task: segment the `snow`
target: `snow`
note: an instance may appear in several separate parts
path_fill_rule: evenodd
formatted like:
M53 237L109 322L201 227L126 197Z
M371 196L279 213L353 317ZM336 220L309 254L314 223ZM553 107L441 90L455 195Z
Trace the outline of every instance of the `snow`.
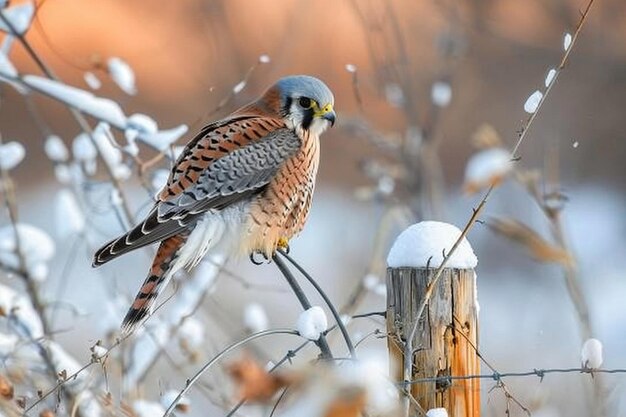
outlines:
M249 330L254 333L262 331L268 329L269 321L263 306L257 303L251 303L245 306L243 319L245 327Z
M19 223L17 227L21 252L27 267L29 271L41 262L47 262L53 257L55 250L55 246L53 241L45 232L38 228L27 224ZM20 267L20 261L16 251L15 231L12 225L6 225L0 229L0 262L12 268L16 269Z
M72 149L73 155L76 160L84 162L94 160L97 156L97 150L92 141L90 137L85 133L80 133L74 140L72 144Z
M38 262L28 267L29 274L32 279L37 282L42 282L46 280L49 274L49 269L46 263L42 262Z
M43 337L43 329L41 321L38 314L34 309L28 298L19 294L10 287L0 284L0 311L6 314L12 314L28 331L28 338L37 339Z
M439 107L446 107L450 103L452 96L452 92L450 84L442 81L438 81L433 84L431 90L431 99L434 104Z
M374 290L375 287L379 284L380 280L380 278L376 275L371 273L366 275L363 279L363 285L366 289L370 290Z
M59 136L55 135L49 135L46 139L44 145L44 150L49 159L55 162L66 162L69 158L69 152L65 144Z
M16 167L24 158L25 154L25 150L22 144L16 141L12 141L7 143L0 145L0 168L4 170L10 170Z
M23 77L24 84L33 89L47 95L98 119L106 122L120 129L124 129L126 122L126 117L118 104L112 100L98 97L87 91L58 82L41 77L32 75L27 75Z
M446 409L444 408L435 408L428 410L426 414L426 417L448 417L448 413Z
M388 373L387 359L380 354L376 354L366 351L361 351L359 355L359 360L354 362L348 363L337 370L340 378L344 380L344 384L350 385L362 388L366 392L368 414L377 415L396 415L390 412L395 409L398 403L398 391L387 377Z
M162 395L160 399L160 403L163 407L167 409L176 399L180 391L172 390L168 390ZM187 397L183 396L177 403L176 409L181 407L185 408L190 406L190 401Z
M525 102L524 105L524 109L527 113L532 114L537 110L538 106L541 101L543 97L543 93L541 91L537 90L531 94Z
M485 186L488 186L500 180L508 174L513 169L513 163L511 160L511 155L509 151L503 148L496 147L480 151L471 156L466 166L465 175L465 186L468 192L473 192Z
M570 33L566 33L564 36L563 41L563 48L566 52L570 47L572 42L572 36Z
M233 94L237 94L241 92L245 87L247 83L246 80L243 80L234 86L232 90Z
M456 227L450 224L436 221L424 221L412 225L403 231L394 242L387 258L388 267L395 268L405 267L424 268L428 266L436 269L443 261L443 252L449 252L462 232ZM476 267L477 259L467 239L464 238L445 266L449 268L468 269Z
M73 176L71 168L64 164L59 164L54 167L54 171L55 177L59 183L64 184L71 184Z
M98 359L102 358L106 356L108 352L108 349L100 345L96 344L90 348L94 357Z
M399 85L394 83L390 83L385 86L385 95L386 99L392 106L397 107L402 107L405 102L404 92Z
M602 343L598 340L594 338L590 338L583 343L581 354L581 361L583 368L596 369L600 368L603 362L603 347Z
M270 63L271 61L271 60L270 56L266 54L263 54L259 56L259 63L264 64Z
M4 17L8 20L15 31L20 35L25 33L30 27L35 10L34 4L29 1L2 10ZM0 30L11 34L11 29L7 26L3 20L0 20Z
M107 63L108 71L111 78L118 86L124 92L129 95L135 95L137 92L135 84L135 76L132 69L125 61L118 57L111 57Z
M321 335L327 328L328 324L326 315L323 309L318 306L313 306L300 314L297 321L296 328L300 335L305 338L314 341L319 339Z
M137 400L132 403L132 408L135 413L137 417L157 417L165 415L165 409L162 405L158 403L145 400Z
M185 346L191 349L199 348L205 341L205 325L199 320L193 317L187 317L180 326L178 330L178 336L180 341L185 343Z
M0 357L3 357L12 354L15 350L19 342L17 335L11 334L7 334L0 332Z
M8 58L6 54L0 51L0 76L4 76L10 78L14 78L18 76L18 73L16 69Z
M152 135L158 133L158 125L156 121L152 118L144 114L136 113L127 118L127 129L133 129L138 131L138 132Z
M113 135L108 124L101 121L94 130L93 137L100 154L110 168L116 179L124 180L127 179L131 176L131 171L129 167L123 163L123 156L121 151L112 142Z
M59 237L64 238L81 234L85 228L85 219L84 214L74 194L68 189L63 189L58 192L55 201L55 216L57 233Z
M346 71L350 73L355 73L357 71L357 67L353 64L346 64L345 67Z
M551 84L554 79L556 75L556 70L553 68L551 68L548 72L545 79L545 86L547 87Z
M58 343L50 341L48 344L48 349L50 352L54 366L57 372L62 372L64 369L68 378L70 376L81 370L82 366L79 362L65 351ZM80 380L81 376L79 373L78 377Z
M165 151L188 131L187 125L183 124L168 130L163 130L150 134L148 133L139 135L137 139L161 152Z
M574 143L572 143L572 148L576 149L581 144L577 142L579 141L574 141Z
M96 90L100 89L101 87L101 82L99 78L92 72L85 72L83 77L85 82L91 89Z

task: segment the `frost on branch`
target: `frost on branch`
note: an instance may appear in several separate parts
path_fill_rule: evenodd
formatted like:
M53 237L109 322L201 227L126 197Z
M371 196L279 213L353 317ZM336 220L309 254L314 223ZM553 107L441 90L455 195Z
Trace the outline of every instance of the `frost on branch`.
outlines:
M428 410L426 414L426 417L448 417L448 413L446 409L444 408L435 408Z
M448 254L461 233L460 229L450 224L436 221L424 221L410 226L401 233L393 244L387 258L388 267L395 268L406 267L423 268L427 267L436 268L443 262L444 253ZM468 240L464 237L456 250L447 262L446 267L452 268L467 269L476 267L477 259Z
M589 338L591 339L586 340L582 347L581 356L581 360L583 368L592 369L596 369L600 368L603 362L603 347L602 343L598 340L594 338Z
M483 188L500 183L513 168L513 163L511 160L511 155L509 151L502 148L496 147L479 151L470 157L466 166L464 188L467 193L471 194L476 192Z
M34 15L35 9L34 4L29 1L15 5L2 10L3 15L10 23L14 31L19 35L23 34L29 29ZM11 27L10 29L3 20L0 20L0 30L8 33L12 33Z
M29 87L44 94L48 95L72 107L122 130L126 127L126 118L122 110L118 104L112 100L98 97L87 91L58 82L41 77L32 75L27 75L23 77L23 82Z
M524 105L524 109L527 113L531 114L535 113L543 97L543 93L541 91L537 90L529 96Z
M132 69L125 61L118 57L111 57L107 63L107 68L111 78L118 86L124 92L129 95L135 95L137 92L135 84L135 76Z
M0 145L0 168L4 170L10 170L17 166L23 159L25 155L25 150L22 144L16 141L12 141L7 143Z
M254 333L262 331L267 329L269 325L269 321L264 309L263 306L257 303L250 303L245 307L244 312L244 324L246 328L250 331Z
M328 324L326 315L323 309L318 306L313 306L299 315L297 322L297 329L300 335L305 338L314 341L319 339L321 335L327 328Z

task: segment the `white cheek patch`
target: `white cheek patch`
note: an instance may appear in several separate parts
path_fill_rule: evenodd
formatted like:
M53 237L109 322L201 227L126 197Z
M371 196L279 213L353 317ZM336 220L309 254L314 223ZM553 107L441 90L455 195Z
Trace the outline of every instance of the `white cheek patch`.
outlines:
M327 120L322 118L314 118L309 128L309 132L313 135L315 136L319 136L330 127L330 121Z

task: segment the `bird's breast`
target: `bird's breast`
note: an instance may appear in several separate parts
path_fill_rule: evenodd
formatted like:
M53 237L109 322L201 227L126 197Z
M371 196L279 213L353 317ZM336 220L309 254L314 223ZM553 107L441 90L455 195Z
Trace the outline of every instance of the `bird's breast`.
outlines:
M311 204L319 162L319 140L317 136L309 136L305 135L302 139L302 148L285 162L279 169L264 191L251 202L247 224L241 244L241 251L248 254L259 250L270 257L276 249L278 241L282 239L288 240L301 231L307 219Z

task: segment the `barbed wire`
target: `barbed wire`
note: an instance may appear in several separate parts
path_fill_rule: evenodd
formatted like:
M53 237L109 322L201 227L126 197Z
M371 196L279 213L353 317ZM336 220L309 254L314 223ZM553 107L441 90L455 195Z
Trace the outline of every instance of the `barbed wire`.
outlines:
M423 383L431 383L450 382L456 380L468 380L481 379L492 380L496 382L502 382L502 378L517 377L538 377L542 381L547 374L568 374L572 373L589 374L593 377L594 374L626 374L626 369L617 368L615 369L600 369L580 368L536 368L530 371L510 372L500 373L502 372L496 372L485 374L480 374L459 376L455 375L420 378L413 380L407 382L411 385ZM406 382L397 382L398 386Z

